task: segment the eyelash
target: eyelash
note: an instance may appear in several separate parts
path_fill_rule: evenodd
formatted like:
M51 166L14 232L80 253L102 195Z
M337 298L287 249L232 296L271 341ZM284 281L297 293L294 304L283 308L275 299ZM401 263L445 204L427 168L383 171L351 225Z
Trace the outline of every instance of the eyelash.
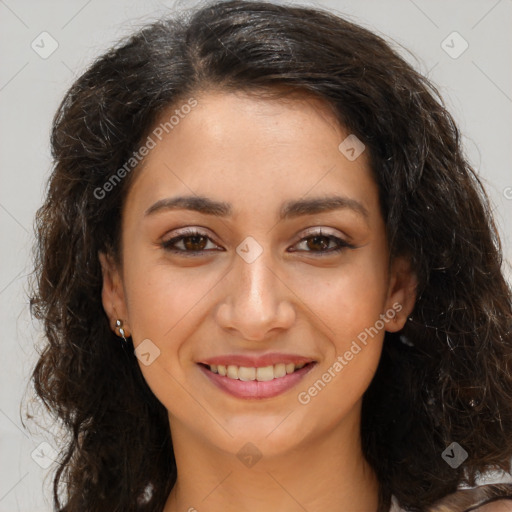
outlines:
M205 234L195 230L188 230L183 232L179 235L161 243L163 249L169 252L186 256L199 256L206 252L210 252L212 250L204 250L190 251L172 248L175 244L188 238L199 237L203 237L213 242L210 237ZM320 230L312 233L298 241L297 243L300 243L316 237L323 237L335 242L338 246L337 248L318 251L305 251L324 256L339 253L346 249L354 249L355 246L336 236L325 234Z

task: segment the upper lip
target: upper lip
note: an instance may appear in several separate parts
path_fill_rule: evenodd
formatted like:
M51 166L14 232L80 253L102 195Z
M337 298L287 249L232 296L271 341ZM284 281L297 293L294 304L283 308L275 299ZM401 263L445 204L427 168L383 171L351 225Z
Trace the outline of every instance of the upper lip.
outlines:
M228 366L230 365L246 367L262 367L269 366L281 363L287 364L290 363L298 364L314 362L313 358L310 358L294 354L272 353L257 356L245 355L228 355L216 356L206 359L200 361L200 363L208 365L221 365Z

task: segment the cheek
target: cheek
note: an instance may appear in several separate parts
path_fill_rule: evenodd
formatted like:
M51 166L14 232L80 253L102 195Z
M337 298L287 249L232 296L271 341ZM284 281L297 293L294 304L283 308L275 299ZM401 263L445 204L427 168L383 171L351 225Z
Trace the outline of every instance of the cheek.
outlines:
M297 397L300 407L304 406L305 421L312 423L323 429L328 429L333 426L358 403L370 384L379 363L385 331L381 317L385 303L386 275L378 265L365 265L362 260L360 265L351 265L345 273L341 268L332 278L321 283L324 293L318 288L311 306L321 320L318 325L327 340L324 350L325 359L319 371L302 386Z
M302 273L300 290L309 290L303 295L308 306L318 319L317 326L327 340L327 345L324 350L325 359L319 372L303 386L298 401L311 413L310 418L321 417L328 423L338 421L340 415L348 412L361 397L371 382L379 362L385 330L380 315L384 313L387 291L387 269L386 260L380 256L384 254L384 248L376 248L372 250L357 250L352 253L350 260L334 268ZM331 411L329 421L326 417L325 411Z
M329 268L304 268L296 271L294 275L290 277L291 287L310 309L322 321L317 325L337 344L345 345L348 339L353 339L366 328L372 326L384 311L387 292L387 276L385 262L381 260L376 251L365 251L361 249L350 254L350 258L336 266Z
M128 301L128 309L132 331L137 339L152 338L157 340L172 339L171 332L176 329L181 332L190 320L195 318L197 323L197 315L203 301L207 301L208 292L213 289L221 276L212 271L205 271L206 267L188 268L173 268L164 262L153 263L150 257L140 258L140 264L135 257L126 267L126 289Z

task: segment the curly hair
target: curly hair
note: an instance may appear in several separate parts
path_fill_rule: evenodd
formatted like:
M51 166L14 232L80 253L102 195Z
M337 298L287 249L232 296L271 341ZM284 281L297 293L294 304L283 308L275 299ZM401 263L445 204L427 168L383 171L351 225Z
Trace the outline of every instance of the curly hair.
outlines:
M97 59L67 92L54 118L51 139L54 164L45 201L36 216L35 284L30 303L33 315L44 323L45 343L31 377L37 394L64 426L69 437L53 479L54 507L61 509L61 486L65 486L65 511L161 511L177 477L167 411L150 390L141 373L131 341L127 349L117 342L101 302L102 276L98 253L104 251L120 262L120 233L122 204L138 167L99 200L98 191L134 153L164 110L190 96L213 88L269 95L304 92L321 99L332 108L341 124L365 143L378 190L391 256L408 256L419 281L413 314L400 333L386 333L379 367L363 399L361 432L364 453L380 481L379 510L386 511L392 494L406 510L422 512L463 483L474 485L479 474L491 468L509 471L512 454L512 292L502 273L502 250L489 199L480 180L464 156L458 130L435 86L402 58L382 37L323 9L238 0L209 3L144 26ZM441 453L454 441L467 450L467 459L455 470L444 461Z

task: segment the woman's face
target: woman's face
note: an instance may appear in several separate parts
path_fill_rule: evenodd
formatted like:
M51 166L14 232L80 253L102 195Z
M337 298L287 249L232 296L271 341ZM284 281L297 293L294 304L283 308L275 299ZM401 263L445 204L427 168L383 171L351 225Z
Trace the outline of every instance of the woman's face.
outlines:
M325 105L314 99L265 100L241 94L212 92L196 97L197 104L191 109L177 105L160 119L164 123L179 109L171 128L152 132L155 143L130 187L123 212L122 233L122 270L102 256L104 275L103 302L113 325L118 316L129 329L138 355L140 368L150 388L168 411L172 434L183 432L196 436L202 443L234 454L248 441L268 455L283 453L335 429L356 429L360 419L361 398L372 379L380 357L385 330L394 331L401 329L414 303L414 279L405 261L398 259L389 267L385 228L366 152L352 137L339 147L349 134L341 128Z

